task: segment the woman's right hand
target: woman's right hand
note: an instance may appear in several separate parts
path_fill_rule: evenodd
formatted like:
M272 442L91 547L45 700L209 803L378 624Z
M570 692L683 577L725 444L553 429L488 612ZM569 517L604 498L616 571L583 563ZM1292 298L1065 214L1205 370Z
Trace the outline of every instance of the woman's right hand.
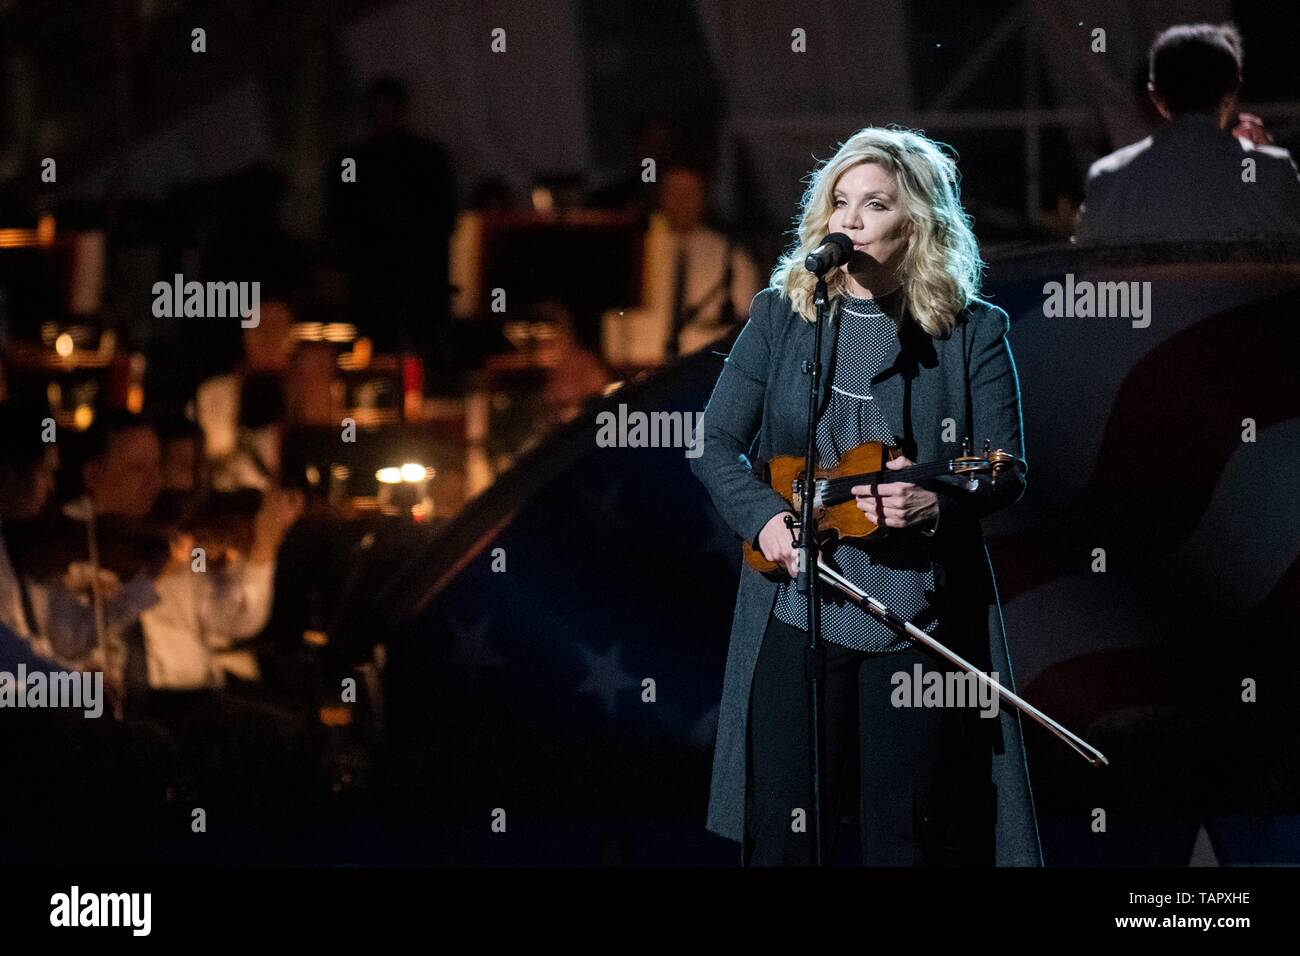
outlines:
M798 557L800 552L794 547L794 537L792 531L785 523L787 516L794 517L793 512L783 511L773 516L759 533L758 540L759 547L765 558L785 567L791 578L796 578L798 571Z

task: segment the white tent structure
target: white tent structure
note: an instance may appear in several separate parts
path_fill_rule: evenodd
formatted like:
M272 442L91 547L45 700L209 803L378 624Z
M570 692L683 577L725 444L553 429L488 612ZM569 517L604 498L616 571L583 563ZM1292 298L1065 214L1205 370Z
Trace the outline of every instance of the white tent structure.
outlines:
M1077 135L1104 130L1112 144L1122 145L1147 135L1135 105L1130 79L1157 31L1178 22L1230 20L1232 6L1225 0L1027 0L1013 5L928 102L917 102L908 52L908 4L903 0L855 4L817 0L795 4L776 0L699 0L697 8L724 83L731 111L722 138L721 193L733 210L744 198L735 195L735 168L726 160L745 148L772 209L794 209L814 157L822 159L858 127L893 123L923 130L940 140L954 129L1023 134L1024 217L1034 218L1047 198L1042 195L1042 131L1057 126ZM964 107L968 92L1004 64L1026 56L1029 63L1021 101L993 109ZM794 52L792 30L805 30L806 52ZM1043 108L1042 89L1051 88L1058 106Z

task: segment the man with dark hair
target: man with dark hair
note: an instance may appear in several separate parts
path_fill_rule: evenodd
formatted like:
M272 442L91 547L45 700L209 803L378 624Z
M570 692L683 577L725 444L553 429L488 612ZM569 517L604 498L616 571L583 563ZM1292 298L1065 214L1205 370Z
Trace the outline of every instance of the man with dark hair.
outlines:
M1078 228L1079 242L1114 243L1162 239L1191 241L1242 238L1300 238L1300 177L1288 151L1272 145L1257 118L1243 113L1236 128L1229 132L1237 107L1241 84L1242 41L1233 25L1187 24L1172 27L1159 34L1150 50L1148 94L1166 123L1152 135L1100 159L1089 170L1086 198Z
M280 542L303 508L299 493L269 488L252 523L250 539L243 553L217 553L213 545L196 552L196 541L183 530L171 534L170 559L147 584L148 604L134 606L131 620L111 633L125 644L124 674L127 716L165 726L191 760L190 770L204 779L200 786L218 787L228 798L257 803L247 781L277 779L281 788L304 770L292 754L303 747L303 728L295 716L269 705L240 698L226 690L229 675L252 683L259 678L255 655L236 646L259 633L268 619L274 595L274 572ZM81 472L86 496L64 509L69 516L98 524L106 518L140 520L150 515L164 485L163 454L158 432L149 419L116 410L103 414L85 436ZM174 424L164 430L169 436L190 430ZM124 595L134 586L130 581L120 589Z
M1222 121L1230 115L1227 110L1234 102L1241 83L1242 44L1239 32L1231 25L1192 24L1174 26L1161 33L1154 42L1149 55L1149 88L1161 114L1166 117L1193 112L1223 114Z
M0 749L6 771L22 785L6 786L0 794L0 813L5 847L44 861L63 834L76 840L115 839L141 825L152 825L166 805L165 786L173 777L172 749L157 728L134 722L120 724L110 719L82 720L84 711L53 709L7 711L0 715ZM76 658L88 652L96 640L92 609L72 599L56 581L46 581L15 566L5 526L39 516L52 493L58 458L48 407L41 405L0 404L0 670L12 676L20 668L52 675L63 670L61 658ZM105 619L110 625L121 604L110 601ZM20 774L21 767L40 771Z
M81 473L83 486L97 513L139 520L149 514L162 487L162 448L154 427L147 419L126 411L108 411L101 416L84 435Z
M60 577L30 572L22 556L5 537L4 523L27 521L42 513L54 484L53 474L58 462L55 443L43 440L58 433L47 430L48 409L38 406L0 406L0 622L30 643L33 652L65 664L81 661L98 645L100 637L93 608L66 587ZM114 592L104 604L103 626L108 633L119 633L158 600L147 574L141 573Z
M253 521L249 546L226 562L223 555L205 553L201 572L195 567L194 541L184 532L173 535L171 560L158 570L156 583L137 585L147 599L131 604L140 627L127 630L129 680L139 690L196 690L223 687L228 670L251 681L258 678L255 657L234 647L259 633L270 613L274 594L273 583L279 544L302 510L301 494L269 488ZM151 514L164 483L162 448L157 431L148 420L125 412L109 412L86 434L82 475L86 498L67 507L68 515L84 521L107 517L140 521Z

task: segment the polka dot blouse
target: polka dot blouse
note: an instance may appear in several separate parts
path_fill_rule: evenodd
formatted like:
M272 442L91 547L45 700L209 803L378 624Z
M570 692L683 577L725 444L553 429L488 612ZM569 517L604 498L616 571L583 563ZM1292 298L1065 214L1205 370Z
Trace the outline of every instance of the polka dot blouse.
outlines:
M840 315L830 385L831 393L818 419L816 440L821 465L832 468L845 452L869 440L895 445L895 431L885 419L871 391L871 380L881 369L897 338L896 322L872 299L845 296ZM938 623L928 603L935 581L925 540L915 529L893 530L877 542L845 541L823 555L823 561L923 631L932 632ZM820 585L822 635L826 641L867 652L887 652L908 648L913 642L899 636L823 581ZM773 615L800 630L806 630L806 597L799 593L792 580L787 579L780 585Z

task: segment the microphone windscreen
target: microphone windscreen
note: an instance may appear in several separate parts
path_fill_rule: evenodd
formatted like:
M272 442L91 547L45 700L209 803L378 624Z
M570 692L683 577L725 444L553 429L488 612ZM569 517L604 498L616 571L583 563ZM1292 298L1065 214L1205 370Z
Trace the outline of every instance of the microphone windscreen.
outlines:
M841 253L841 262L846 262L851 257L853 250L853 244L851 239L846 235L842 233L833 233L826 237L823 244L833 244L837 246Z

